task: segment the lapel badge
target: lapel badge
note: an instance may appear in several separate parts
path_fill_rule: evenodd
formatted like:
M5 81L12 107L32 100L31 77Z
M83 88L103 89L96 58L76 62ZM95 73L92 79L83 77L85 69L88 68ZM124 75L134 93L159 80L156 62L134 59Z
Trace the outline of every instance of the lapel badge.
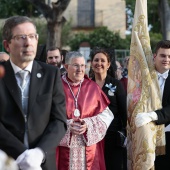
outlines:
M41 73L37 73L37 78L41 78L42 77Z
M110 90L108 90L108 95L110 96L114 96L114 92L113 92Z
M114 96L114 92L116 91L116 86L112 86L112 83L108 84L106 84L105 87L106 87L110 90L108 90L108 95L110 96Z

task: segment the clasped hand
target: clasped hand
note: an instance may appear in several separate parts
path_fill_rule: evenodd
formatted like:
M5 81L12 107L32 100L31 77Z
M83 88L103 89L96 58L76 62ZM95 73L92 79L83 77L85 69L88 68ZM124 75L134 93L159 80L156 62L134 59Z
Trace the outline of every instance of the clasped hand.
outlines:
M37 148L33 149L31 149L27 150L20 155L18 157L16 160L17 163L20 169L21 170L42 170L41 166L42 160L43 162L44 155L41 149Z
M79 119L74 119L72 123L70 125L70 130L72 133L72 134L76 135L80 135L86 132L87 128L87 126L84 120L77 118Z

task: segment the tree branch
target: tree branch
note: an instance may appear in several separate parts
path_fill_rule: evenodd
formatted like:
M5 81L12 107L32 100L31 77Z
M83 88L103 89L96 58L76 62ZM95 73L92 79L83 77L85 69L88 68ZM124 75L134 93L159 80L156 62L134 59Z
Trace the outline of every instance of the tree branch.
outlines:
M52 8L51 7L40 0L25 0L29 2L30 2L43 14L46 19L49 18L53 17L51 16L52 14Z
M65 11L65 10L70 2L70 0L59 0L56 2L52 2L52 5L54 9L61 10L62 12Z

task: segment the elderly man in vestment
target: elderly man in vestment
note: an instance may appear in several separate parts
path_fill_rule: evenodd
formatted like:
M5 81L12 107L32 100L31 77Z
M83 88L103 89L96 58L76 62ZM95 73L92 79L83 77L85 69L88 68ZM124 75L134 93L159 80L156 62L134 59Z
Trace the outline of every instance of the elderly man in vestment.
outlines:
M62 76L62 80L66 97L67 123L68 129L65 136L61 141L59 146L57 149L57 162L59 170L105 170L104 156L103 149L103 140L102 140L105 135L106 131L110 124L113 119L113 113L109 110L108 106L110 102L97 84L86 76L85 75L85 60L81 53L77 52L68 52L65 59L65 67L68 73Z

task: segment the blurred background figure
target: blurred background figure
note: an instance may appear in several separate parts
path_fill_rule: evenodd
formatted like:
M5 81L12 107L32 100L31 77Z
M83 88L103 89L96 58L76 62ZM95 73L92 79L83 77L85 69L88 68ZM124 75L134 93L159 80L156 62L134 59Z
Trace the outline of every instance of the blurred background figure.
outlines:
M127 93L127 77L128 71L127 73L127 68L125 69L121 66L120 62L116 61L116 68L117 66L116 73L116 79L117 77L118 81L119 79L122 84L124 88L126 93Z
M65 63L65 59L66 55L68 52L68 50L62 49L61 52L62 58L63 56L62 65L66 64Z
M60 49L57 47L52 47L48 49L47 52L47 58L46 62L51 65L57 66L59 69L62 65L62 60L63 60Z
M65 64L65 60L66 54L70 51L63 49L61 51L62 59L63 57L62 64L62 68L60 68L60 73L61 71L62 75L67 72L66 71L66 70L64 66Z
M126 56L123 61L123 71L122 76L127 78L128 74L128 65L130 56Z
M86 68L85 73L89 78L89 74L91 65L91 59L88 59L86 63Z
M46 63L51 65L56 66L60 69L61 74L63 74L65 71L65 69L62 63L63 61L63 56L61 52L63 52L59 49L61 48L55 47L50 47L47 51L47 56Z
M116 78L119 80L121 80L123 71L123 69L119 61L116 61L117 70L116 71Z
M109 109L113 112L114 116L114 119L108 129L105 138L104 137L105 143L105 158L106 170L126 170L126 158L127 160L126 153L126 146L123 146L120 141L120 131L124 136L125 137L122 136L125 140L126 132L127 113L126 106L126 94L124 89L120 81L115 78L115 72L119 74L116 75L121 77L122 70L119 62L118 64L118 71L116 69L115 60L110 57L114 54L110 54L107 50L103 49L99 49L95 50L95 48L91 53L91 60L92 62L91 67L93 71L94 77L91 79L97 83L110 100ZM120 73L119 71L120 68Z
M9 55L5 52L0 52L0 62L3 62L9 60ZM5 72L5 71L4 67L0 65L0 78L2 78L4 76Z
M9 60L9 55L5 52L0 52L0 62Z
M0 151L0 170L19 170L17 164L14 159L13 160L10 156L9 158L6 153L1 150Z

